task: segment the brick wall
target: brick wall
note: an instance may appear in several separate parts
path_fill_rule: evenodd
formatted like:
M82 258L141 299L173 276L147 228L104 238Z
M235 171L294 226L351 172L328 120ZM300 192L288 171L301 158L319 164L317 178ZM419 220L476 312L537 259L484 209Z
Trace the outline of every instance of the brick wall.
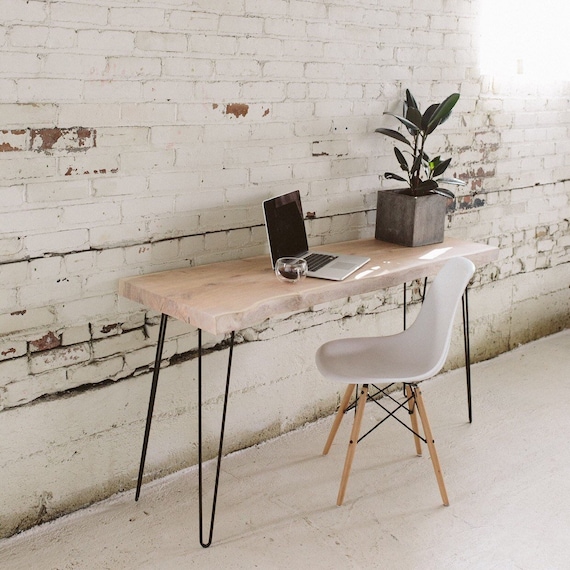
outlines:
M447 234L499 245L501 260L478 274L474 355L483 359L569 325L568 289L570 190L569 86L565 83L535 83L526 78L501 81L480 76L477 65L479 3L465 0L391 1L346 0L326 2L291 0L164 0L136 3L102 0L53 2L0 0L0 356L0 423L13 431L19 418L40 413L46 405L64 411L98 384L107 395L146 381L153 358L158 316L117 297L117 281L122 276L257 254L266 250L260 202L272 195L300 188L306 209L317 216L306 224L313 244L373 235L376 189L390 186L378 176L394 167L391 143L373 133L376 126L392 126L382 112L399 109L404 88L409 87L424 107L458 90L462 97L452 117L434 137L434 144L454 154L453 173L468 182L449 211ZM133 466L101 471L99 483L56 493L51 507L34 514L38 481L31 483L23 501L14 500L13 513L0 536L132 484ZM304 337L316 321L311 317L268 324L240 336L240 342L280 342L279 350ZM376 318L398 308L399 296L390 290L379 303L375 296L358 302L358 309L321 310L319 318L339 325L347 316ZM195 347L195 330L172 323L164 356L185 359ZM310 411L290 412L273 432L266 425L259 433L272 433L330 411L332 394L326 404L314 404ZM7 443L0 464L3 480L15 476L9 465L32 455L33 444L17 451ZM103 422L116 426L115 409ZM174 402L165 416L175 417L178 409ZM185 451L176 465L192 462ZM271 373L255 386L272 382ZM233 447L259 439L253 435ZM284 415L277 403L273 415ZM140 415L131 420L140 429ZM117 444L110 438L108 454Z

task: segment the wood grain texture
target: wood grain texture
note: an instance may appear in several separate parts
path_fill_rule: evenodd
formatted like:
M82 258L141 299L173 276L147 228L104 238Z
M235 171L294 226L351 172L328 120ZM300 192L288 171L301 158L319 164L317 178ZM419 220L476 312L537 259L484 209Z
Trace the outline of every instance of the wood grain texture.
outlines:
M498 249L491 246L449 238L441 244L411 248L370 239L350 241L314 248L333 252L367 256L372 258L365 266L343 281L339 282L308 278L296 284L283 283L277 279L271 267L268 255L179 269L122 279L119 284L119 294L152 310L163 313L214 334L222 334L252 326L279 314L307 309L312 306L346 297L367 293L436 274L447 259L459 256L468 257L478 267L498 258Z

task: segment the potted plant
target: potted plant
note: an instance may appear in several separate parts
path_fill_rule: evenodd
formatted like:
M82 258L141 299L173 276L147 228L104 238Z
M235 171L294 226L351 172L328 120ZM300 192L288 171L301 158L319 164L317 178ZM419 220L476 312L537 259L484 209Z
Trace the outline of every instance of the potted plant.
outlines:
M441 177L450 165L451 158L443 160L440 155L430 159L426 149L426 142L428 137L436 128L447 120L460 97L458 93L451 94L442 103L430 105L423 114L411 92L407 88L402 116L389 112L383 113L395 117L407 130L409 137L396 130L378 127L377 132L392 138L408 146L403 151L394 146L394 152L398 163L405 176L389 172L384 173L385 178L406 183L406 187L398 190L379 191L377 200L376 239L387 241L408 246L426 245L443 241L447 198L455 199L454 193L439 184L464 185L464 182L456 178L445 178Z

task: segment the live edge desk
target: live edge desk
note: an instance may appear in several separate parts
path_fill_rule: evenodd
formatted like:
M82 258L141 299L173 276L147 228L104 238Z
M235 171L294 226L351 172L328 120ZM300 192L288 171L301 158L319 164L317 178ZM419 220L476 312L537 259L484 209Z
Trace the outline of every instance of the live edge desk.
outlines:
M365 266L343 281L337 282L308 278L294 285L278 281L272 269L267 255L168 271L123 279L119 286L119 294L162 314L135 499L139 499L168 316L173 317L198 328L198 436L200 544L207 548L212 542L229 388L230 375L235 331L261 323L268 318L346 297L368 293L435 275L448 259L459 256L471 259L478 267L498 258L498 248L449 238L442 243L429 246L410 248L369 239L332 244L322 248L327 251L367 256L371 259ZM215 335L230 333L228 365L208 542L204 541L203 529L202 488L202 329ZM471 421L467 290L463 300L463 312L469 415Z

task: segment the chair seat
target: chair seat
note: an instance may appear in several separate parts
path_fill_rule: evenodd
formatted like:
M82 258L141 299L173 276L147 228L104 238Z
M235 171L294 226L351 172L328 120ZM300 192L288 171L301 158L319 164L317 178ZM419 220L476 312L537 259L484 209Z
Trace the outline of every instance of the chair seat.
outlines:
M403 333L391 336L381 337L359 337L333 340L322 345L316 353L316 363L319 370L327 379L337 382L363 384L367 383L386 384L405 381L410 383L430 378L433 374L433 366L428 368L425 359L417 357L420 352L402 342Z

